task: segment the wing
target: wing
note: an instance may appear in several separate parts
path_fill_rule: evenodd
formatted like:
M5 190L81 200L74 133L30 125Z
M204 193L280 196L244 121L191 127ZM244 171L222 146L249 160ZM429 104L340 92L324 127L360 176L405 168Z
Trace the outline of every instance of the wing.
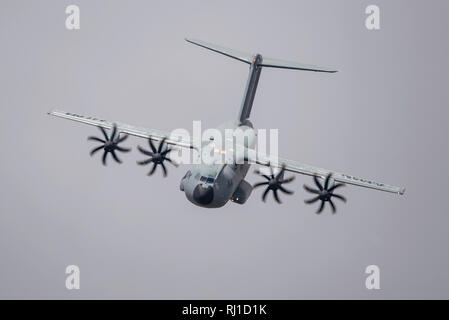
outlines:
M59 110L52 110L47 114L71 120L107 129L111 129L114 123L117 127L118 132L127 134L143 138L150 138L154 140L159 141L166 137L166 143L185 148L192 148L197 149L195 142L190 136L153 129L142 128L118 122L114 122L94 117L89 117L63 111Z
M333 173L332 177L335 181L354 185L398 194L404 194L406 188L399 187L377 182L373 180L361 178L355 176L337 172L312 166L295 161L279 158L270 157L270 156L248 148L245 153L245 160L251 163L267 166L271 166L276 168L280 168L285 164L285 170L291 172L313 176L318 176L324 178L330 173Z

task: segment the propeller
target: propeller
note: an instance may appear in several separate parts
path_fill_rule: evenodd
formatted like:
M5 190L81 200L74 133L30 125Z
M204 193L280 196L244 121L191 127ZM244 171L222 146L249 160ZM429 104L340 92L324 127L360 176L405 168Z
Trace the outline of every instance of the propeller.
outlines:
M281 184L288 183L294 180L294 176L286 179L285 180L283 176L285 171L285 165L283 165L279 173L275 176L273 172L273 168L270 166L271 175L262 174L258 169L253 172L265 178L268 181L257 183L252 187L255 188L262 186L267 186L262 196L262 199L265 203L268 192L271 190L273 192L273 196L277 203L281 203L281 200L279 199L278 190L290 195L294 192L284 188Z
M159 144L158 148L154 145L152 140L150 137L148 140L151 151L148 151L139 146L137 147L140 152L150 157L151 158L141 161L137 161L137 164L141 165L145 165L153 163L152 169L148 174L150 177L154 173L158 165L161 165L163 172L164 178L167 174L167 170L165 164L164 166L164 161L167 161L172 164L176 167L179 165L168 157L168 152L172 151L165 142L167 138L163 138Z
M344 202L346 202L346 198L341 195L333 193L335 189L336 189L345 185L343 183L339 183L335 184L329 188L329 183L333 173L329 173L326 177L323 186L316 175L313 177L314 181L318 189L312 188L304 184L304 190L317 195L314 198L303 201L307 204L311 204L314 203L320 199L321 203L316 214L320 214L324 208L325 202L329 202L332 209L332 213L335 214L336 212L336 208L332 200L332 197L338 198Z
M103 127L99 127L103 134L104 138L105 139L101 139L97 137L91 136L88 137L88 140L95 141L103 144L91 150L90 155L93 156L97 152L102 149L104 150L102 159L102 163L106 166L107 155L110 153L115 161L119 163L123 163L117 156L116 151L128 152L132 150L128 148L123 148L117 145L127 139L127 135L120 136L120 134L117 134L117 127L115 123L113 126L111 136L110 134L109 138L107 133Z

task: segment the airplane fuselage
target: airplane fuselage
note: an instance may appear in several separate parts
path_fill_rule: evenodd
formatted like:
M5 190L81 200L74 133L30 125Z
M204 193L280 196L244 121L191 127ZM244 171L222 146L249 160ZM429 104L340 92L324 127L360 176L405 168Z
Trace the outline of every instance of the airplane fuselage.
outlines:
M247 200L252 190L252 186L247 182L244 179L249 169L249 164L238 162L236 163L230 163L224 164L196 165L191 171L187 172L181 183L180 187L185 193L189 201L199 206L210 208L217 208L223 206L230 200L242 204ZM257 135L251 123L248 119L250 115L261 72L261 64L264 58L259 54L255 54L250 64L249 73L237 121L225 123L217 128L221 133L225 142L227 136L225 132L226 129L234 131L234 138L246 147L253 148L256 142ZM216 141L211 139L203 141L203 148L206 153L215 148ZM240 139L242 135L246 136L244 140Z
M251 165L247 163L238 164L224 161L226 157L224 146L225 141L218 143L216 138L211 138L202 142L202 155L204 159L206 153L209 159L214 152L220 155L216 160L211 163L203 163L194 165L192 169L187 172L181 181L180 188L185 194L188 200L194 204L202 207L211 208L216 208L224 206L230 200L242 204L247 200L251 192L252 188L244 179ZM245 147L254 147L257 137L255 131L250 125L241 125L236 122L229 122L221 125L217 128L222 137L228 137L228 141L232 132L232 141L242 141Z

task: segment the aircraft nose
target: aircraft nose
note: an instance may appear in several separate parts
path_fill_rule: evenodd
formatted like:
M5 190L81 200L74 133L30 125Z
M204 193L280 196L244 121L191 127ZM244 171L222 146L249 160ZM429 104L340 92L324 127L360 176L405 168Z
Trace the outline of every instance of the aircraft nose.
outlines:
M194 200L200 204L206 205L212 202L214 196L214 192L213 187L209 186L203 187L204 186L200 184L196 186L194 190L193 195Z

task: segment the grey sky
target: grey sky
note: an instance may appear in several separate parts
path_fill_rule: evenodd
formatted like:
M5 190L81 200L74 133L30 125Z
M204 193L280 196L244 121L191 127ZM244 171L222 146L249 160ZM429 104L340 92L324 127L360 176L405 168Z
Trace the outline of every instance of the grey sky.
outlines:
M447 1L184 1L3 1L0 13L0 81L1 131L0 298L115 298L180 299L197 298L248 299L357 298L449 298L448 213L447 184L449 176L448 127L448 42ZM309 196L301 187L312 179L298 175L292 187L296 194L282 197L283 205L277 205L270 196L266 204L260 200L262 191L257 189L243 207L232 203L214 211L193 206L179 190L179 181L189 167L169 168L169 176L164 180L160 171L148 179L147 170L134 164L142 158L134 147L147 142L131 137L125 144L135 150L121 157L125 164L102 166L99 158L87 155L92 146L85 138L100 131L92 127L46 116L48 109L55 108L157 129L191 128L193 119L211 127L237 117L249 69L243 64L184 42L183 37L193 37L243 51L259 52L267 56L336 68L337 74L263 69L251 119L257 128L279 128L279 154L283 157L408 188L404 197L346 185L342 192L349 200L346 205L339 203L336 216L327 209L320 217L314 214L317 206L306 206L302 201ZM365 6L377 3L381 12L381 30L369 31L364 27ZM365 290L365 266L376 263L381 269L381 291ZM65 30L65 6L75 3L81 8L81 30ZM64 287L66 265L77 264L81 271L81 289L69 291ZM252 184L259 179L251 172L247 178Z

